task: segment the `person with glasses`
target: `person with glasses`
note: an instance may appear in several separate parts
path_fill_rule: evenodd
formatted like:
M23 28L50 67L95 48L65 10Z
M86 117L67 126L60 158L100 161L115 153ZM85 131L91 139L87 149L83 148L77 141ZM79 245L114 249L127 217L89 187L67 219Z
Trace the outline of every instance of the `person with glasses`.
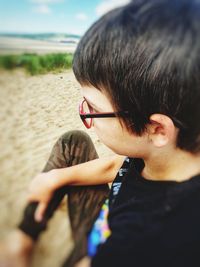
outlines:
M109 195L105 191L100 212L87 230L87 240L75 243L80 250L87 246L86 250L74 261L72 266L88 267L157 266L173 267L186 266L200 266L199 254L200 240L200 216L199 212L200 200L200 104L200 66L199 62L200 48L200 2L196 0L134 0L125 6L112 10L94 23L84 35L78 45L73 60L73 70L76 78L81 86L82 101L79 108L80 117L87 128L93 127L100 140L117 154L124 158L123 163L113 181ZM33 190L30 194L30 199L39 201L39 206L46 202L41 193ZM113 174L109 173L109 182L116 172L117 165L113 164ZM51 194L55 191L44 186ZM63 184L59 182L59 190L63 189ZM70 266L68 259L63 266ZM88 255L76 264L83 255Z
M199 212L200 198L200 83L199 77L200 67L200 2L195 0L133 0L130 4L112 11L101 18L88 30L82 38L74 55L73 68L75 76L82 88L81 92L84 99L80 107L80 115L87 128L93 127L101 141L117 154L126 156L123 175L120 171L113 182L108 202L108 210L103 206L104 212L100 213L88 237L88 255L90 259L82 262L79 266L90 266L94 267L107 266L200 266L200 259L198 253L200 245L200 216ZM108 229L102 220L108 215Z

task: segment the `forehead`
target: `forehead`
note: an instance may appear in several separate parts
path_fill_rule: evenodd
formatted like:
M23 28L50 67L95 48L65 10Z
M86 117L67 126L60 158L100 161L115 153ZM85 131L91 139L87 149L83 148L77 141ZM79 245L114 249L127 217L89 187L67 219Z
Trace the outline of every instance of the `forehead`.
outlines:
M81 89L81 93L84 98L90 102L95 104L96 105L100 106L105 105L111 107L112 107L111 101L110 101L108 96L106 95L104 91L101 91L94 87L90 86L82 86Z
M81 86L81 93L84 97L89 98L101 97L102 99L105 96L103 92L92 86Z

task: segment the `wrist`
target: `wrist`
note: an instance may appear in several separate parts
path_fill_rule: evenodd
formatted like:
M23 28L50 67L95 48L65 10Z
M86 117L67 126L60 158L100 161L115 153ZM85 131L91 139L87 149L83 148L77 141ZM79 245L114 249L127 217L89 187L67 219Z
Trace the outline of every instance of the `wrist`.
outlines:
M59 169L51 169L53 170L49 171L49 175L51 176L50 182L51 180L51 182L50 186L52 191L54 191L59 188L60 180L60 174Z
M62 169L54 169L50 171L50 175L52 176L51 183L51 187L53 191L65 185L69 184L69 182L67 178L67 174L65 170L65 168L60 168Z

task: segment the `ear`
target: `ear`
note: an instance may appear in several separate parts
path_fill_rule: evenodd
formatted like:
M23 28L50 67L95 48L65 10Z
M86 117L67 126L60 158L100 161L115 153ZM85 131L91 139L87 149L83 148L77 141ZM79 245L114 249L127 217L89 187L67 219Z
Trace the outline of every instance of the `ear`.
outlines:
M150 116L150 123L148 126L148 133L150 141L157 147L162 147L172 143L175 144L177 135L177 130L173 122L168 116L161 114L154 114Z

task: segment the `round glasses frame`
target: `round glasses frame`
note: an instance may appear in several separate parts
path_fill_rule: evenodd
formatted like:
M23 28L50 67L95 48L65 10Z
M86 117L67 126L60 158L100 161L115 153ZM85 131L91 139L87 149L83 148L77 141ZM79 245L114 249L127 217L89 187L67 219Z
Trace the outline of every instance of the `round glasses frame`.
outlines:
M93 118L106 118L119 117L123 117L128 116L128 112L126 111L113 112L101 113L91 113L93 112L87 113L85 112L83 107L85 102L87 103L86 99L83 99L79 105L79 114L81 119L83 123L87 129L91 128L93 123ZM89 121L89 123L87 119L91 119Z

